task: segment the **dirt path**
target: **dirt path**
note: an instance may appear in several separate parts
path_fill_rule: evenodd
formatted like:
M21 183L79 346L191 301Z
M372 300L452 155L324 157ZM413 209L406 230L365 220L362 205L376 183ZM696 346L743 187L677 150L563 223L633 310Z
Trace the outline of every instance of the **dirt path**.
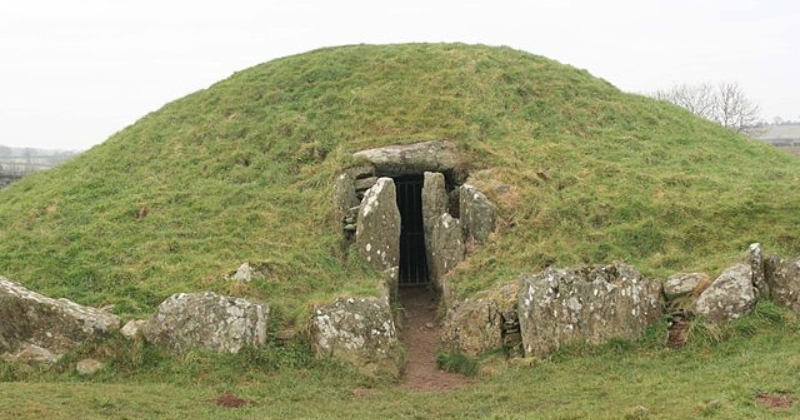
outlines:
M472 383L470 379L462 375L445 372L438 368L435 358L436 347L439 339L439 327L436 322L436 305L427 289L423 287L402 289L400 294L406 317L403 334L403 342L407 350L405 372L402 385L408 388L418 390L436 390L451 389Z

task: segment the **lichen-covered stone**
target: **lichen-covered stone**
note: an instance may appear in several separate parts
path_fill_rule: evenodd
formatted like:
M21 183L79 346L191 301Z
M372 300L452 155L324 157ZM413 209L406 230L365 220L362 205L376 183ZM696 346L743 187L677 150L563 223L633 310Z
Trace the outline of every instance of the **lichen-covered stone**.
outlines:
M712 322L722 322L736 319L751 312L757 300L756 292L752 282L752 271L749 265L743 264L736 264L723 272L698 298L694 306L694 312Z
M672 276L665 281L663 286L666 299L671 301L676 299L693 293L701 286L710 282L709 276L704 273L679 273Z
M485 243L495 228L496 214L496 208L494 204L490 202L484 194L479 191L473 186L468 184L463 184L459 190L459 218L463 226L465 238L474 240L478 243Z
M378 291L380 296L389 300L389 302L399 302L399 267L395 266L387 269L382 272L381 280L378 286Z
M359 205L359 201L356 194L353 175L349 172L345 172L338 175L334 184L333 193L333 198L335 214L334 215L336 222L341 222L344 217L348 214L348 210L351 208Z
M53 299L27 289L21 285L6 278L0 277L0 354L5 354L8 358L22 360L22 359L51 361L80 344L119 329L120 321L117 316L97 309L83 306L66 299Z
M431 246L430 251L429 267L431 279L436 286L442 293L446 300L451 292L446 278L446 274L457 266L464 259L465 253L465 246L463 240L461 224L459 220L454 218L447 213L443 213L433 228L431 235L430 242Z
M397 205L395 184L391 178L380 178L373 187L368 190L360 205L357 223L356 244L361 255L375 268L382 271L399 265L399 246L401 230L400 213Z
M496 302L491 299L478 299L472 300L468 299L458 303L452 308L448 312L440 334L443 350L472 357L502 347L501 328L502 324Z
M518 285L513 284L502 286L483 293L474 299L468 299L457 303L447 311L440 335L442 349L448 352L474 357L493 350L501 348L507 344L505 340L508 331L513 329L512 333L518 333L517 301Z
M525 356L545 357L561 346L575 341L584 341L594 344L600 344L612 338L635 339L642 337L647 327L656 322L662 313L661 292L660 282L642 277L634 268L622 263L609 266L592 266L579 269L565 269L549 268L537 274L521 276L518 298L519 321Z
M361 151L353 155L358 158L364 159L373 165L376 173L382 176L394 177L399 176L420 174L427 171L434 172L446 172L454 170L457 162L457 154L454 146L447 142L432 141L406 145L397 145Z
M423 226L426 238L431 234L434 226L438 221L441 215L448 212L448 195L446 189L445 176L441 173L425 172L421 195L422 201Z
M125 337L129 339L135 339L140 335L142 330L147 323L147 320L130 320L120 329L120 333Z
M446 191L444 174L427 172L424 175L424 182L422 192L422 201L423 223L425 235L426 255L431 282L446 296L449 292L445 280L445 275L463 260L465 251L461 222L448 214L448 196Z
M232 278L233 280L241 282L249 282L255 280L262 280L266 279L267 271L266 267L261 267L252 265L246 262L241 265L234 274Z
M399 377L403 363L403 352L397 334L388 300L383 298L340 298L332 304L315 308L310 327L313 348L318 357L331 357L340 362L354 367L362 373L371 376L386 376L395 378Z
M81 375L92 375L96 373L105 368L105 364L101 362L94 359L83 359L76 364L76 372Z
M2 359L7 361L31 364L44 364L46 365L56 363L61 358L62 354L55 354L45 348L29 343L23 343L17 347L16 351L12 353L8 352L2 354Z
M800 313L800 259L783 259L777 256L772 256L766 262L765 266L766 270L765 281L768 285L771 297L775 303L790 309L796 313Z
M224 296L211 292L175 294L159 305L156 312L143 329L143 334L148 341L166 348L175 353L181 353L191 350L236 353L245 345L259 346L266 343L269 314L269 306L248 301L244 299Z
M753 285L756 289L758 296L763 296L765 297L770 295L769 287L765 278L765 261L763 253L763 249L760 243L752 243L749 247L746 253L746 263L750 265L752 272L752 281Z

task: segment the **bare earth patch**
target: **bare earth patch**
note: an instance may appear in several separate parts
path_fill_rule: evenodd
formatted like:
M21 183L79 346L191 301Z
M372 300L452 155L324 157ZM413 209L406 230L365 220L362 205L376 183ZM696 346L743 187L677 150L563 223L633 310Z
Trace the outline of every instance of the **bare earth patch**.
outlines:
M217 405L228 408L239 408L248 405L254 404L253 401L246 400L238 397L230 392L223 394L212 402Z
M436 319L437 305L433 300L429 291L424 287L401 289L401 298L405 311L405 324L403 330L403 343L407 349L405 371L402 386L415 390L443 390L452 389L474 383L471 379L462 375L446 372L439 369L435 355L438 342L440 329Z
M760 393L755 396L755 401L760 404L764 405L771 408L781 409L785 409L789 408L793 405L794 401L794 397L789 394L775 393Z
M680 317L673 322L669 329L667 343L667 347L671 349L677 349L682 347L686 344L688 331L689 323L684 317Z

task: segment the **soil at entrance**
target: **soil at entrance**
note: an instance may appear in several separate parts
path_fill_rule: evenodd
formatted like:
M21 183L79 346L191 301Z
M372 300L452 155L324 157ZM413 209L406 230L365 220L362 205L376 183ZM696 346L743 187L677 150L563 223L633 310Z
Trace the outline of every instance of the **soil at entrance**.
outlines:
M445 372L439 369L435 358L436 348L439 338L439 328L436 318L437 306L426 286L400 289L400 296L405 312L405 324L403 330L403 343L406 348L406 365L402 386L417 390L436 390L451 389L472 383L471 379L459 374Z

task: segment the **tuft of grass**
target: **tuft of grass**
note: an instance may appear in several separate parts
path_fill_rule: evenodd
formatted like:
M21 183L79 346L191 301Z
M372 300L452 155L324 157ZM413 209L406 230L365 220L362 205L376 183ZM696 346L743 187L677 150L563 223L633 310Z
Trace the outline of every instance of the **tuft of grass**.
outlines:
M769 299L763 299L758 302L751 314L729 322L720 324L710 323L700 318L695 318L690 321L688 333L688 342L696 345L705 346L713 345L732 340L745 340L757 335L763 330L771 328L782 329L789 333L795 333L797 326L797 316L787 308L779 306Z
M444 353L438 352L436 355L436 360L439 367L446 372L458 373L467 376L475 376L479 372L480 364L478 360L458 353Z

